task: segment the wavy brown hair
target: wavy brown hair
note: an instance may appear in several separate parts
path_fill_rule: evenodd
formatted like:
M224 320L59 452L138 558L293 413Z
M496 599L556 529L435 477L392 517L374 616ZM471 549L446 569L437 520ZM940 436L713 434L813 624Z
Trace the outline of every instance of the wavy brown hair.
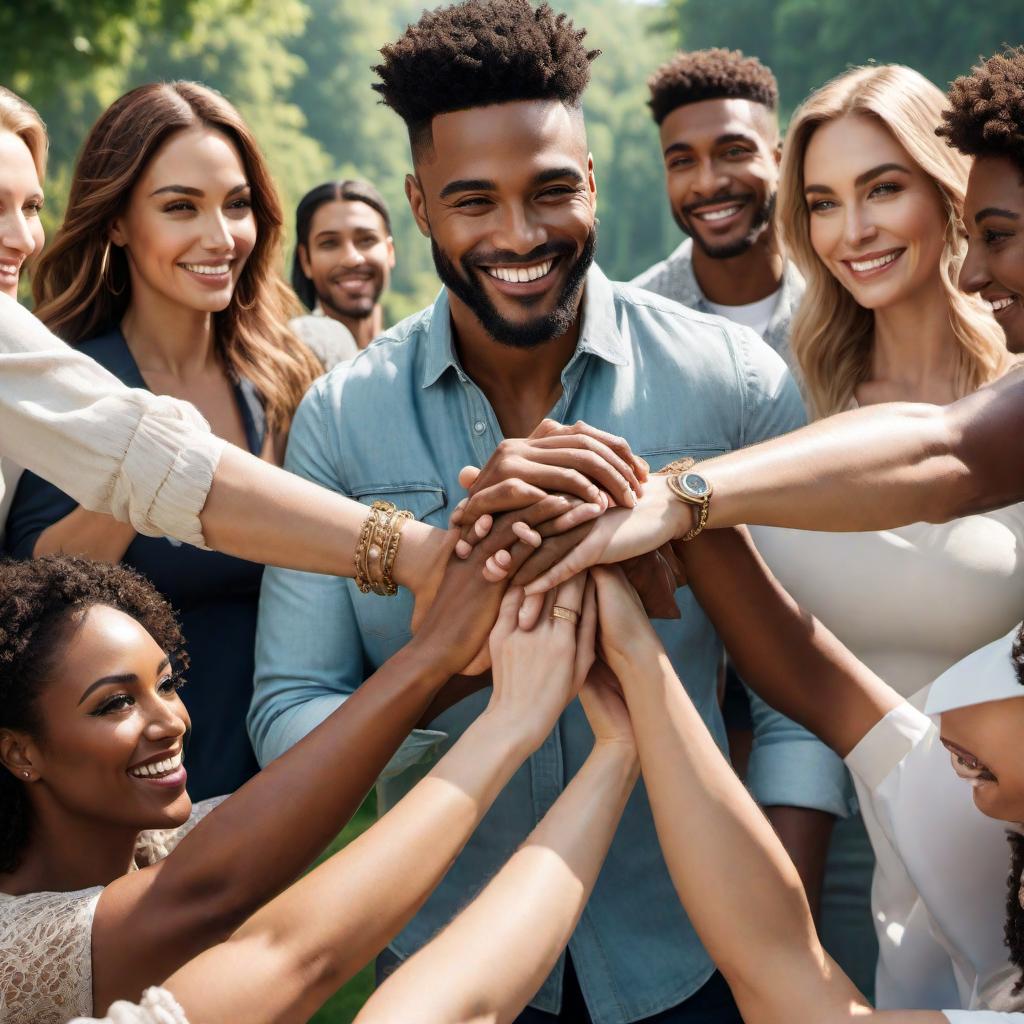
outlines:
M985 304L977 297L964 294L957 287L957 276L966 251L962 212L970 161L935 137L947 101L942 91L916 71L898 64L852 68L813 93L795 113L789 125L784 146L775 219L787 249L807 281L807 288L793 322L789 345L801 369L805 392L815 417L827 416L848 408L858 384L869 377L874 335L874 312L859 305L816 255L810 240L810 217L804 191L804 160L810 140L819 126L848 115L870 116L888 130L915 163L933 182L943 205L945 244L940 263L941 279L948 303L950 322L958 344L954 389L960 398L999 376L1009 363L1003 334Z
M37 111L26 101L5 87L0 86L0 130L10 131L21 139L29 150L40 181L45 177L48 148L48 138L45 126Z
M161 147L177 132L198 127L219 131L230 139L240 155L250 188L257 229L256 243L241 272L228 307L213 315L214 344L232 376L249 378L262 396L271 430L283 433L308 387L323 368L311 351L290 332L287 319L300 309L280 273L283 212L272 178L252 133L234 107L218 92L191 81L145 84L125 94L100 117L87 138L75 170L64 223L41 261L34 279L35 313L50 329L73 345L119 325L131 301L130 279L125 251L109 242L110 227L129 205L135 184Z

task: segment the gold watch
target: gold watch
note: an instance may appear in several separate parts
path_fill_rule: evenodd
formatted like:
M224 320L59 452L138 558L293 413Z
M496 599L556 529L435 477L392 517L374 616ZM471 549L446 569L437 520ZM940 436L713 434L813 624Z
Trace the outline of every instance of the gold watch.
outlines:
M713 486L704 476L683 465L678 473L668 475L666 481L673 494L685 503L699 508L696 524L680 539L685 542L691 540L701 533L707 524L711 496L713 492ZM693 460L688 460L690 467L694 464Z

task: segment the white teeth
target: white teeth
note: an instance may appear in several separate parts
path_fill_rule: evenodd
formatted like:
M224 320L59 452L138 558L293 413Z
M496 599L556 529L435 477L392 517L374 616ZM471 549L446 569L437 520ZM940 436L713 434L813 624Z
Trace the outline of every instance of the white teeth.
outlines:
M188 264L182 263L181 266L185 269L198 274L213 276L227 273L229 270L229 264L207 265Z
M719 210L695 214L701 219L707 221L717 221L730 217L739 211L741 207L738 205Z
M991 308L993 312L1001 310L1011 305L1015 300L1013 296L995 300L990 303Z
M514 268L498 267L486 268L488 274L500 280L510 283L527 283L538 279L546 275L550 270L554 261L549 260L542 263L528 267Z
M129 774L141 778L165 775L177 770L181 766L182 755L181 751L173 756L158 762L138 766L129 769Z
M893 262L901 253L895 252L871 260L861 261L849 261L851 268L857 272L862 272L879 268Z

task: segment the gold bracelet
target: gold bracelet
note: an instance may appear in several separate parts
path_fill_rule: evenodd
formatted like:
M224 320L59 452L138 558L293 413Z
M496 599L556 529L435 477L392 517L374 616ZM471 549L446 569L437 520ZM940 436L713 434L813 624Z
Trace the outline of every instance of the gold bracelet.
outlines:
M655 475L675 476L689 469L695 464L695 460L690 457L682 457L669 463L656 472Z
M407 510L400 510L391 518L391 530L384 551L381 565L382 569L381 585L385 596L394 596L398 592L398 587L393 578L393 569L397 556L402 528L406 521L415 517Z
M398 589L392 577L393 566L397 555L401 527L407 519L413 518L412 514L405 510L399 511L392 502L374 501L362 526L354 554L355 582L361 593L372 592L381 596L394 596Z

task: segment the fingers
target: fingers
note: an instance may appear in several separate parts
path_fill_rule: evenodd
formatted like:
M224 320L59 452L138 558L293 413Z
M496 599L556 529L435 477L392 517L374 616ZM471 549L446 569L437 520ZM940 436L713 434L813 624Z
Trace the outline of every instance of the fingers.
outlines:
M583 685L595 660L596 637L598 617L597 613L596 586L587 573L580 623L577 632L577 639L575 669L575 689L577 693Z
M524 598L522 588L510 587L503 596L496 621L491 631L490 640L492 650L513 632L517 626L519 610Z
M646 480L649 474L649 466L646 461L632 452L628 443L624 438L596 428L581 420L571 425L564 425L550 419L545 419L529 437L535 439L571 434L583 434L595 439L614 451L621 459L630 463L641 481Z
M642 490L641 478L631 460L623 457L611 447L600 440L585 434L575 434L541 438L532 442L533 449L574 449L585 450L604 462L617 473L634 494Z
M574 486L559 488L589 501L598 500L597 485L604 489L619 505L631 508L635 506L640 485L633 470L609 449L590 438L572 436L564 438L541 439L532 443L528 461L524 457L521 477L550 491L556 489L542 482L555 470L569 475L563 478ZM620 472L620 465L627 473ZM576 485L581 481L583 489Z
M591 521L555 537L548 538L539 550L529 558L517 572L514 582L518 585L526 585L528 595L541 594L563 583L568 579L589 567L600 553L600 544L588 544L589 535L595 523Z
M462 539L473 543L472 534L472 526L480 516L489 515L515 510L525 510L548 497L546 489L536 486L518 478L510 478L484 488L460 502L451 516L451 525L462 527Z
M525 631L532 630L540 619L544 611L545 605L550 597L553 604L553 590L543 594L539 594L524 598L523 602L519 610L518 619L519 628Z

